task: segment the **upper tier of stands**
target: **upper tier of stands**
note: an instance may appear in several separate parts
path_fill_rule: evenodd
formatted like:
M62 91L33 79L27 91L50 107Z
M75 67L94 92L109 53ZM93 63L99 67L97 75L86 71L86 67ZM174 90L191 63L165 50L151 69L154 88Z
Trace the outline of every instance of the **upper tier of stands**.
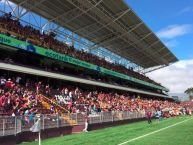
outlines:
M68 45L64 43L59 41L51 36L48 35L44 33L42 33L38 30L28 25L22 25L19 20L13 20L11 14L6 14L0 17L0 31L1 33L5 33L7 35L11 35L17 38L18 39L30 42L35 45L41 46L45 48L53 50L60 53L68 55L72 57L77 58L84 61L89 62L96 65L115 71L119 72L138 79L160 86L162 86L146 76L136 72L131 69L129 69L124 66L117 64L111 63L102 58L86 52L77 50L72 46L69 47Z

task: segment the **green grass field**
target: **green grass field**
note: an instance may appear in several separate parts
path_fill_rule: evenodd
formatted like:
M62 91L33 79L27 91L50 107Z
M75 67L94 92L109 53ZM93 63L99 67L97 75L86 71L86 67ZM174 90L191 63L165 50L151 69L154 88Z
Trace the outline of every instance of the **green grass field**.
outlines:
M47 139L42 141L42 145L117 145L135 138L140 137L141 138L139 138L129 142L125 143L125 145L193 145L193 117L180 117L176 118L163 119L159 124L155 121L154 120L152 125L148 125L146 121L113 127L98 130L87 132L89 133L83 133L68 135L60 137L53 138ZM36 145L39 143L35 142L31 142L29 143L25 143L21 145ZM176 124L175 126L170 126L173 125ZM145 137L141 137L139 136L143 136Z

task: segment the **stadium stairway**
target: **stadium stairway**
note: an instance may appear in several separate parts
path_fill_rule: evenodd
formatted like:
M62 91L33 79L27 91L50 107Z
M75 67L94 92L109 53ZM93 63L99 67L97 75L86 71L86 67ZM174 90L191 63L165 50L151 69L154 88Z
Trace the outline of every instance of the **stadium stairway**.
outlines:
M47 109L50 110L52 109L52 106L54 106L54 112L56 113L63 114L61 115L64 120L69 124L72 126L77 125L77 124L76 120L72 119L70 116L70 112L63 107L59 105L54 101L41 94L42 95L38 95L37 97L39 102L41 102L42 106Z

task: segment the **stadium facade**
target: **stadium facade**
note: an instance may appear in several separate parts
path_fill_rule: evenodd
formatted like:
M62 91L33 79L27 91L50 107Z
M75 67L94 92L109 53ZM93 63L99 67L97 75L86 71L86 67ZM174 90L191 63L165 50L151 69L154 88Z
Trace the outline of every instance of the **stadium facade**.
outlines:
M31 102L26 106L21 105L19 100L16 99L16 105L5 107L1 106L1 116L4 121L10 121L12 117L3 118L3 115L11 115L15 117L17 111L21 115L30 112L43 114L43 129L52 128L57 135L71 133L74 127L80 129L84 122L84 115L79 112L87 112L91 107L91 118L90 123L96 129L98 124L104 122L111 124L116 124L125 123L130 119L139 120L145 118L144 109L138 108L141 112L137 111L136 106L132 104L133 99L142 102L154 100L163 102L165 101L171 105L176 105L173 99L167 95L168 89L144 75L147 72L167 66L179 60L176 57L159 39L124 1L120 0L65 0L50 1L42 0L38 1L26 0L6 0L1 4L0 31L0 61L1 82L5 82L5 84L1 83L1 90L6 92L5 94L1 93L5 98L13 93L13 97L20 98L21 93L15 93L15 92L24 90L24 94L23 103L27 97ZM21 125L21 120L15 118L15 122L9 123L15 127L3 128L3 135L14 135L23 131L22 136L25 136L25 131L29 131L29 126ZM120 99L117 104L106 105L113 96L115 102ZM127 100L133 108L126 105L121 105ZM79 96L83 96L84 103L80 103L81 97ZM61 132L63 126L68 132ZM109 101L105 102L105 96ZM58 90L62 87L60 94ZM22 109L17 110L20 105ZM16 122L20 122L19 127ZM29 116L27 120L30 122ZM3 138L4 142L7 139Z

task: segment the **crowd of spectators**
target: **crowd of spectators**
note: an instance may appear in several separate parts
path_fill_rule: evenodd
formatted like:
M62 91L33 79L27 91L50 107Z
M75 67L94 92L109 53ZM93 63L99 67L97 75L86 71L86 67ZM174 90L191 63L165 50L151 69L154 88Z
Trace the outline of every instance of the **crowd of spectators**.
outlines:
M188 107L187 105L185 109L182 105L171 100L163 99L158 99L147 97L133 96L126 93L108 92L102 91L96 90L98 91L87 91L90 89L82 89L74 86L68 85L60 85L60 87L55 88L53 84L46 83L42 81L35 81L28 78L27 80L19 76L8 78L10 77L2 76L0 78L0 108L3 108L7 114L33 115L40 111L36 108L37 104L42 103L42 102L36 98L40 94L44 95L48 99L72 113L76 113L87 112L94 115L103 112L127 111L132 112L140 112L145 114L146 109L150 109L153 111L159 110L163 112L163 117L177 116L181 114L186 113L190 114ZM50 113L60 113L56 108L53 104L50 108Z
M20 115L25 115L34 116L35 114L38 110L34 108L37 106L37 101L36 103L35 96L36 94L30 88L33 86L27 86L30 84L26 82L26 84L25 85L21 85L22 83L22 78L20 77L10 78L6 78L3 76L1 76L0 79L0 105L1 113L0 115L13 115L11 116Z
M72 46L68 46L68 45L64 43L59 41L52 36L44 33L42 33L38 30L29 25L22 25L20 21L12 18L12 17L11 13L4 15L0 17L0 32L8 35L12 35L18 39L30 42L35 45L41 46L45 48L53 50L57 52L71 56L87 62L115 71L143 80L157 85L160 85L146 76L142 74L140 74L136 72L131 69L126 68L125 66L114 63L111 63L102 58L92 54L84 51L80 51L76 49Z

